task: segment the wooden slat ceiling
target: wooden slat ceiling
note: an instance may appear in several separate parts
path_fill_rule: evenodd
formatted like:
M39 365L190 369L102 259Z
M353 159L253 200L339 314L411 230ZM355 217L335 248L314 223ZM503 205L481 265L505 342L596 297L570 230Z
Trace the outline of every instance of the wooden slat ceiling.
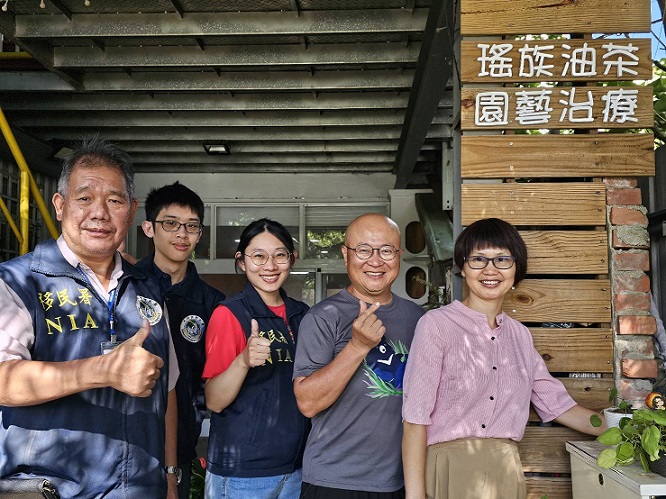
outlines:
M450 139L453 120L451 78L452 3L433 0L90 0L90 7L81 0L44 0L45 8L40 8L40 0L9 0L7 12L0 11L0 32L33 60L0 54L0 104L28 158L40 169L58 166L40 153L45 149L54 152L92 131L125 147L133 156L137 171L152 172L393 172L398 188L425 186L440 166L442 142ZM224 156L207 155L202 144L226 144L232 153Z

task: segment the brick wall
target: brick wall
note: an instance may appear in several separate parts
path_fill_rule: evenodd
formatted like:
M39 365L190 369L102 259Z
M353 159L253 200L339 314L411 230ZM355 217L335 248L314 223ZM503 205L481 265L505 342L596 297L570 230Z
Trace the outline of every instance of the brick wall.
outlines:
M650 280L647 274L649 270L649 237L647 229L647 209L642 205L641 192L635 179L606 178L607 209L610 250L610 277L612 285L613 313L613 328L615 335L615 370L618 376L617 383L620 397L639 405L644 403L644 398L652 389L653 378L657 376L657 365L654 359L654 348L652 336L656 331L656 321L650 314Z

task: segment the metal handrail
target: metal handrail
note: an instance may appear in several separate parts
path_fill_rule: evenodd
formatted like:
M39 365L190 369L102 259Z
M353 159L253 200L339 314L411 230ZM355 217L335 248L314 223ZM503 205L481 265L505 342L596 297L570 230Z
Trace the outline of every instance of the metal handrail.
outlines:
M23 155L5 116L0 107L0 129L6 141L21 172L21 184L19 209L20 215L20 254L24 254L28 252L29 195L32 194L38 209L51 236L55 239L59 238L59 233L55 225L32 174ZM7 218L13 231L17 232L16 226L11 219L11 215L3 202L1 208L4 206L3 212Z

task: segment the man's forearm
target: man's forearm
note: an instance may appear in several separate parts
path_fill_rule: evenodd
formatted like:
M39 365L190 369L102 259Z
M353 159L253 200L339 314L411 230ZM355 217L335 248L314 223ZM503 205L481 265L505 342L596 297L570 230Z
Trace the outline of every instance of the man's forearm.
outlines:
M299 409L306 417L312 417L334 404L342 393L367 354L367 351L357 348L350 341L329 364L306 377L299 377L294 380L294 389Z
M47 362L28 360L8 360L0 363L0 405L9 406L27 406L40 404L93 388L109 386L101 372L97 358L91 358L61 362Z

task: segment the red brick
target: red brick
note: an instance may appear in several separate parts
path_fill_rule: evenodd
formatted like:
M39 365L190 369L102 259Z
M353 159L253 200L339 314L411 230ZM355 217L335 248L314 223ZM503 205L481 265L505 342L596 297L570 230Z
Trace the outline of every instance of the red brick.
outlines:
M618 249L649 248L649 238L634 239L624 240L618 237L616 228L612 233L612 247Z
M610 178L604 178L603 181L606 186L610 188L631 188L637 186L637 180L632 178L621 178L614 177Z
M642 203L641 189L635 188L619 189L609 188L606 193L608 205L641 205Z
M647 225L647 217L643 212L636 209L620 207L612 207L610 215L610 223L614 225Z
M650 311L650 298L648 293L619 293L614 295L613 299L614 309L616 313L633 309L633 310Z
M637 277L627 272L617 272L613 278L613 288L614 292L632 291L639 292L644 292L646 293L650 291L650 280L647 275L643 274L639 277Z
M639 251L633 252L624 251L620 252L616 252L611 256L615 270L636 270L649 271L650 267L650 262L649 253L646 251Z
M656 360L642 359L622 359L621 364L622 376L629 378L656 378L658 374L657 364Z
M617 334L629 334L652 335L657 331L656 319L652 316L643 316L628 315L624 316L618 316L618 323Z
M635 381L631 379L623 378L617 383L619 395L620 398L629 402L635 407L644 407L645 397L653 390L650 388L644 388L645 384L645 381Z

